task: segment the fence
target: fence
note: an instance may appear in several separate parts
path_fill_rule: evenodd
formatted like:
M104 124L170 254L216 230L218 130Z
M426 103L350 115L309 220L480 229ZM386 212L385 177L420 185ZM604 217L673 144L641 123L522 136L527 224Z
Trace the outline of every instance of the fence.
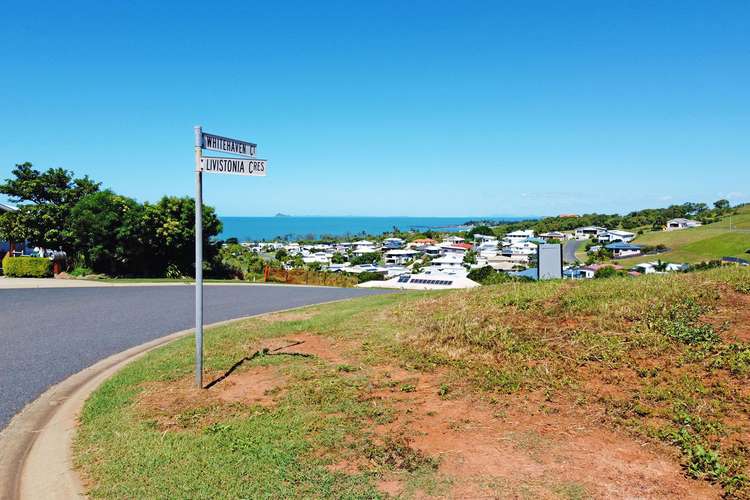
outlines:
M291 270L277 269L273 269L266 267L264 271L264 281L281 283L294 284L322 285L326 286L349 287L355 286L358 282L357 277L338 273L332 273L297 269Z

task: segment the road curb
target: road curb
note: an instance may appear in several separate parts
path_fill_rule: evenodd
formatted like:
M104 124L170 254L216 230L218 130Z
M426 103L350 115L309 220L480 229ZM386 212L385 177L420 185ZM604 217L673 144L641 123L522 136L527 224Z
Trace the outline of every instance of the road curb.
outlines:
M15 416L0 435L0 499L9 500L43 498L49 500L79 498L85 498L84 486L73 467L72 454L72 444L77 426L78 415L88 397L105 381L127 365L157 348L194 332L193 328L173 333L110 356L52 386ZM351 300L351 297L230 319L206 325L207 329L249 319L327 304Z

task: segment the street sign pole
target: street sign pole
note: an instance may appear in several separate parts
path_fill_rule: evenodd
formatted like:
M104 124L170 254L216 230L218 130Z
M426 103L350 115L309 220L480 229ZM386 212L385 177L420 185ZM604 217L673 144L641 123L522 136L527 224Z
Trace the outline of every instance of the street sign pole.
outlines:
M202 269L203 251L202 228L202 175L201 164L203 141L202 128L199 126L194 127L195 135L195 180L196 184L195 203L195 383L198 388L202 388L203 358L203 274Z
M202 194L202 172L249 176L266 176L268 160L255 158L257 145L246 141L204 133L201 126L194 126L195 140L195 262L195 385L199 388L203 388L203 273L202 269L203 261ZM209 157L203 158L202 153L203 149L229 153L243 157Z

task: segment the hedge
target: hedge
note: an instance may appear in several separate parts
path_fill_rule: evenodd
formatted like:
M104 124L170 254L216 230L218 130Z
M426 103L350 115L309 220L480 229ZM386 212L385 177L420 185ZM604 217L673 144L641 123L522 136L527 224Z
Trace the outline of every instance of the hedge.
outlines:
M4 275L10 277L36 277L34 278L48 277L52 275L52 267L51 262L48 258L32 257L6 257L2 260L2 266Z

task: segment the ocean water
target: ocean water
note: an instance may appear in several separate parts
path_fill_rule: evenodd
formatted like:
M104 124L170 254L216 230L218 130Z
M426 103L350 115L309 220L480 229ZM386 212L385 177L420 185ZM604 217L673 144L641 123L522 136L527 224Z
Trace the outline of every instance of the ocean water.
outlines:
M378 235L391 230L395 227L403 231L432 229L446 232L459 231L464 223L470 220L479 220L483 217L354 217L282 216L284 217L220 217L223 224L223 231L219 237L223 239L234 237L241 241L252 240L271 240L279 238L298 239L306 239L311 236L318 238L325 235L342 236L359 236L363 234ZM506 217L492 219L510 221L526 219L525 217L512 218Z

